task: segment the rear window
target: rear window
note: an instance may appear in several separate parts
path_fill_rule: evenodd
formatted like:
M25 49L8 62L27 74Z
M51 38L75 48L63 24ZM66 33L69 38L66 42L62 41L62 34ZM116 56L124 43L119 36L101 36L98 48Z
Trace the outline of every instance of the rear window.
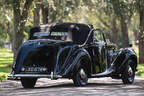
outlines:
M67 32L51 32L50 36L67 36Z
M35 37L40 37L45 36L49 36L50 33L48 32L37 32L32 35Z
M67 36L67 32L50 32L52 33L48 32L36 32L36 34L35 32L33 36L36 37L42 37L45 36L43 37L48 36Z

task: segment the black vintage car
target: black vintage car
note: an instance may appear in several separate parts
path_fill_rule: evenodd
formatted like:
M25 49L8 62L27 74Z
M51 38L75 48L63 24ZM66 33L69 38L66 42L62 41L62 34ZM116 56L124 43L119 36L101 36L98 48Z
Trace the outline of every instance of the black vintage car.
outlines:
M133 49L129 47L130 48L122 48L118 50L117 49L116 45L106 41L104 34L101 29L94 29L92 25L83 24L77 23L54 23L42 25L35 27L30 30L30 35L29 40L23 43L20 48L15 63L9 76L9 79L20 80L24 88L33 88L38 78L52 78L50 79L66 78L73 79L74 85L79 86L85 86L88 82L88 78L105 77L111 77L114 79L122 79L123 84L133 84L137 65L137 57Z

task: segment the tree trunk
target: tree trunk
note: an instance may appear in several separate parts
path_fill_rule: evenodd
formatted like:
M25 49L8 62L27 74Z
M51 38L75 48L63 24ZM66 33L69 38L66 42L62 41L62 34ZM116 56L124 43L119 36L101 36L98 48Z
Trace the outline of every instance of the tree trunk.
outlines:
M10 39L11 49L14 53L14 39L13 36L14 38L13 34L13 30L11 29L12 25L11 27L9 22L8 21L7 26L8 26L7 33Z
M34 9L34 26L38 26L40 23L40 4L37 4L36 2L36 7Z
M42 5L42 18L43 24L47 24L48 22L48 12L49 14L48 6L47 6L43 4Z
M111 27L112 33L112 37L113 43L116 43L114 44L119 45L118 40L118 30L116 24L117 26L116 22L116 18L117 17L113 16L112 23L112 29Z
M134 38L135 42L136 45L138 43L136 41L138 40L138 36L139 30L137 29L133 29Z
M129 40L128 33L128 29L126 21L124 18L121 18L120 23L121 23L121 27L122 37L123 38L122 41L122 47L124 48L129 46Z
M16 58L18 50L23 41L24 37L24 33L23 35L25 24L27 20L29 9L31 5L33 0L26 0L24 6L23 10L21 12L20 7L21 0L13 0L13 11L14 19L13 17L14 32L13 37L14 35L14 60Z
M18 39L17 35L19 31L20 25L19 27L20 19L20 15L21 17L20 10L20 0L14 0L13 3L13 10L14 20L13 18L14 22L13 20L14 28L14 35L13 33L14 39L14 50L13 48L14 54L14 59L16 57L17 51L19 47L18 46L19 38L23 38L20 36Z
M141 9L140 10L140 14L139 12L140 18L140 30L138 38L139 42L139 64L144 64L144 8L143 8Z

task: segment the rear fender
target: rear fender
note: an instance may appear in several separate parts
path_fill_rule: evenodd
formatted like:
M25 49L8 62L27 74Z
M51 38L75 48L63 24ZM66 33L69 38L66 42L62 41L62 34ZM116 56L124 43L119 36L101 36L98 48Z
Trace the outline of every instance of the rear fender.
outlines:
M24 47L26 46L21 46L19 50L18 54L16 58L16 61L14 62L13 69L14 73L18 73L20 70L20 69L22 66L25 59L28 55L30 52L38 50L37 49L37 48L32 46L28 46Z
M91 58L88 52L83 48L76 51L76 52L72 54L73 59L72 57L69 63L70 63L70 65L65 71L63 74L63 76L65 76L75 72L76 70L77 72L77 69L82 65L79 65L78 61L81 59L85 60L87 63L86 63L81 66L85 66L85 69L86 67L89 74L91 71Z
M18 52L18 53L17 57L13 66L13 69L14 73L19 73L25 61L27 61L27 59L29 59L31 57L36 57L38 56L34 54L41 54L39 52L44 49L45 49L49 50L46 48L50 47L50 49L52 49L57 50L55 49L54 48L52 45L48 44L39 44L39 42L35 41L29 41L24 43L23 43L20 48Z

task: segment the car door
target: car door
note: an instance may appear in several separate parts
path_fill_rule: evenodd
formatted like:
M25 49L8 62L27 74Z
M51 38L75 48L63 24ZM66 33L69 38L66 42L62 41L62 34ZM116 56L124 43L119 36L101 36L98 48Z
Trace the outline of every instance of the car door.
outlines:
M115 53L117 46L109 41L109 39L105 40L107 41L105 47L107 59L107 62L108 68L111 67L113 61L116 56L115 57Z
M94 39L93 37L94 40L92 46L92 54L93 54L92 58L93 62L92 69L92 74L94 74L101 73L105 71L107 67L106 52L105 46L106 44L103 33L100 31L94 31Z

